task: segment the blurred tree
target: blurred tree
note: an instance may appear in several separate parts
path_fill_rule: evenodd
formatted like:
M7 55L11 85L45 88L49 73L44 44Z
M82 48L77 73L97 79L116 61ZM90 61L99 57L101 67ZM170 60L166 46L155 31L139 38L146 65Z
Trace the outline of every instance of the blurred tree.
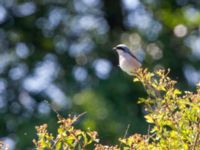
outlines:
M143 110L137 104L137 98L145 94L141 85L131 83L132 79L117 68L117 55L112 51L112 47L120 43L124 43L130 46L139 59L144 62L144 66L153 69L160 67L171 68L172 78L177 78L180 83L180 87L186 89L193 88L195 83L200 80L199 62L200 58L200 38L199 34L200 16L199 8L200 4L198 1L188 0L163 1L159 0L108 0L73 0L69 1L61 0L37 0L33 1L13 0L0 0L0 7L0 115L0 139L6 141L14 149L27 149L33 146L32 141L35 131L33 126L46 122L51 125L50 127L53 132L56 125L54 109L62 114L88 112L81 125L86 128L95 128L100 134L100 136L106 144L111 144L119 136L123 136L128 124L131 123L130 133L134 132L147 133L146 124L143 118Z

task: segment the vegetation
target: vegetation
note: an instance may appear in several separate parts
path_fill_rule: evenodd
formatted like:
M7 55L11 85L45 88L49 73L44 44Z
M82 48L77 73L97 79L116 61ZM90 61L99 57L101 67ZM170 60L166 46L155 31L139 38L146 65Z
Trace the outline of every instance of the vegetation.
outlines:
M87 145L94 144L92 149L99 150L109 149L110 150L117 150L121 149L126 150L132 149L139 150L147 149L152 150L162 150L169 149L178 150L182 149L187 150L195 150L200 149L200 84L197 85L196 93L186 91L182 91L175 87L177 81L170 79L168 75L169 71L161 70L156 70L155 73L150 72L146 69L139 69L135 75L134 80L136 82L141 82L146 89L148 95L145 99L144 97L139 99L139 103L144 105L144 110L146 113L145 118L149 125L148 133L145 135L137 134L137 133L127 137L127 132L124 138L119 138L119 144L112 146L110 146L99 144L99 140L96 131L83 131L74 127L74 123L83 115L75 116L70 116L67 118L63 118L58 115L58 122L59 126L57 130L57 135L55 136L47 131L47 123L37 127L36 126L38 139L33 141L35 145L37 150L50 149L54 149L58 150L63 149L87 149Z
M169 76L177 81L177 86L180 91L188 91L194 92L196 89L196 85L200 80L200 32L199 28L200 22L200 0L0 0L0 140L12 150L20 150L33 149L33 145L32 141L35 137L35 126L44 123L48 124L48 131L56 138L57 126L57 117L53 109L57 111L62 117L68 114L87 112L88 113L75 124L76 128L86 131L88 129L99 132L100 142L106 145L118 145L118 139L123 136L128 125L130 124L127 136L134 133L144 135L148 134L148 124L144 117L147 112L143 110L144 105L137 105L139 97L144 97L147 103L146 93L141 83L130 84L132 79L118 68L118 61L117 54L111 49L116 45L122 43L128 46L142 63L144 68L151 70L156 70L156 68L170 68ZM149 92L151 99L163 96L164 90L160 94L156 91ZM145 89L155 88L145 84ZM147 116L150 122L153 116ZM182 92L178 97L186 94Z

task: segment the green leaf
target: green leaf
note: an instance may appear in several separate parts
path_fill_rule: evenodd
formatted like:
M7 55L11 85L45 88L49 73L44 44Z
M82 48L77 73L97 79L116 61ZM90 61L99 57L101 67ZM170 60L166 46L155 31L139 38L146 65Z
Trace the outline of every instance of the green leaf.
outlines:
M135 82L141 81L139 79L135 77L133 80Z

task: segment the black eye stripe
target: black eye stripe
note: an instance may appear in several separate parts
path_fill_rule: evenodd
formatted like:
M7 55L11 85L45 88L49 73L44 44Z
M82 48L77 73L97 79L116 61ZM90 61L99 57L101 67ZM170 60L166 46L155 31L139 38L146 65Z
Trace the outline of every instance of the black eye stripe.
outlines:
M129 54L133 57L138 61L141 63L142 62L135 57L137 56L135 56L126 48L119 46L120 47L116 47L116 49L121 50L124 52L128 53Z
M125 52L126 52L126 49L122 47L116 47L116 48Z

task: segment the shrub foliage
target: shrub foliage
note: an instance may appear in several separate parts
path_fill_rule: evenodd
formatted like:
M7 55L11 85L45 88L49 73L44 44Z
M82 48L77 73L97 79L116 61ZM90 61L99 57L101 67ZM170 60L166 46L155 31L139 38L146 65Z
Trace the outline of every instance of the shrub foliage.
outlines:
M193 150L200 149L200 84L197 83L196 92L182 91L175 87L176 81L169 78L169 71L162 70L158 70L153 73L141 68L135 74L133 82L141 82L144 86L147 92L148 96L145 98L140 98L139 103L144 105L146 114L145 113L145 118L149 125L148 135L134 134L128 137L119 138L119 145L109 146L100 144L97 135L97 131L83 131L74 127L74 123L78 120L81 115L77 116L70 116L67 118L63 118L58 115L58 122L59 126L55 137L47 131L47 123L36 127L37 131L37 139L33 140L37 150L50 149L54 149L58 150L63 149L87 149L88 145L92 144L93 149L98 150L117 150L121 149L125 150L132 149L142 150L146 149L153 150L160 150L171 149L176 150L182 149L187 150Z

